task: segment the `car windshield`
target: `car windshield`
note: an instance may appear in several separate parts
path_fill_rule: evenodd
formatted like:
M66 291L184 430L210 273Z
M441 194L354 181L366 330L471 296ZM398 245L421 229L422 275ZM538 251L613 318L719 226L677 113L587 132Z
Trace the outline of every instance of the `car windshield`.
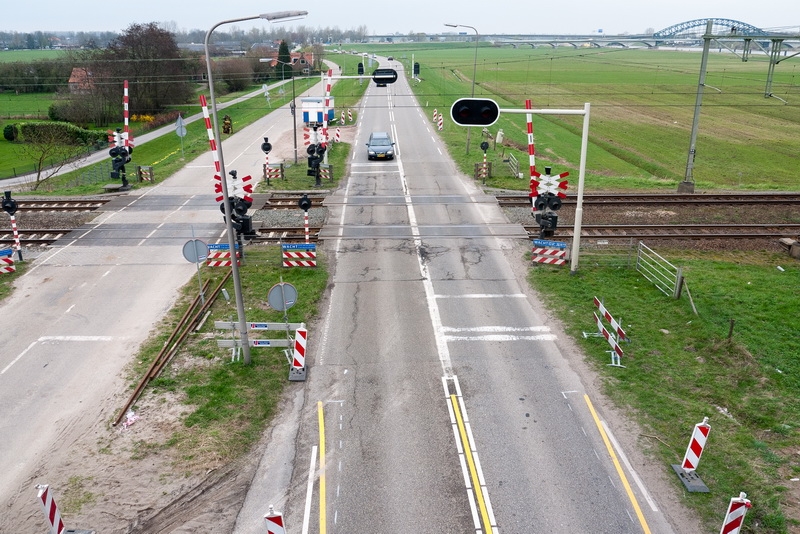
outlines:
M375 138L371 143L371 145L376 146L390 146L391 144L390 140L387 138Z

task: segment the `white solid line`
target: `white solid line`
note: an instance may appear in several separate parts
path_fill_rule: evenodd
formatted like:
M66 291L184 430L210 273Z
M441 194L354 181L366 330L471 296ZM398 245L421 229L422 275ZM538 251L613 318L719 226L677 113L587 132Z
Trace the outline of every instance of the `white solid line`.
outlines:
M459 298L474 299L493 298L526 298L526 294L469 294L449 295L445 295L439 294L434 297L438 299Z
M554 334L544 334L532 336L521 336L501 335L470 336L443 336L445 340L449 342L458 341L555 341L558 337Z
M9 369L29 351L37 342L38 341L34 341L0 372L0 376L1 375L3 374Z
M659 511L655 503L650 496L646 488L638 475L631 465L619 444L614 437L605 421L600 421L604 429L619 456L642 493L644 497L654 512Z
M442 332L458 332L456 333L465 332L549 332L550 328L546 326L516 327L498 326L486 326L482 327L443 327Z
M88 341L110 341L114 339L112 336L43 336L36 340L40 342L55 341L77 341L81 342Z
M312 448L307 488L303 522L302 529L302 534L308 534L311 508L311 506L313 495L313 487L315 476L315 471L317 451L317 447L315 444Z

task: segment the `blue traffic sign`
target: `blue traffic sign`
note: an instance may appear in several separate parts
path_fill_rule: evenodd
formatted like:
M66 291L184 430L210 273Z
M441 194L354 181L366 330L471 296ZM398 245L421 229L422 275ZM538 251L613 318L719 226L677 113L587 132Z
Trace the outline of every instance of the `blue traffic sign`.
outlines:
M554 241L538 239L534 239L533 244L540 247L546 247L564 249L567 245L566 243Z

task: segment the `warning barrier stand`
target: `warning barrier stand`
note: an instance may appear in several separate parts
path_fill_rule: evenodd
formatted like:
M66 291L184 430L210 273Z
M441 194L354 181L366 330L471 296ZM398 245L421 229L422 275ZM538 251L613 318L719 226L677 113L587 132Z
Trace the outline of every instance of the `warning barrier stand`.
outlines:
M290 363L289 381L305 381L306 377L306 368L305 361L307 338L307 330L303 327L295 330L294 346L291 358L289 357L288 350L285 352Z
M38 497L43 511L50 527L49 530L49 534L62 534L65 529L58 507L49 490L49 485L37 485L38 493Z
M566 243L548 240L536 239L532 241L533 246L532 251L532 262L537 263L556 265L564 265L568 259L567 248Z
M601 319L594 311L593 314L597 328L597 332L583 332L584 338L593 337L604 337L610 346L610 350L606 351L611 355L611 362L609 366L624 367L620 362L625 353L617 341L623 341L630 342L629 338L620 325L606 309L600 300L595 297L593 303L599 310L603 318L609 322L614 330L614 333L606 329Z
M282 244L282 249L283 267L317 267L316 256L316 244Z
M270 505L268 513L264 517L267 527L267 534L286 534L282 513L274 511L273 505Z
M704 417L703 421L695 426L688 446L681 465L673 464L672 467L683 483L688 492L709 492L708 488L696 473L700 458L703 452L711 428L708 422L708 417Z
M746 493L740 492L738 497L731 498L721 530L719 534L739 534L744 521L746 511L752 506L751 501L746 498Z

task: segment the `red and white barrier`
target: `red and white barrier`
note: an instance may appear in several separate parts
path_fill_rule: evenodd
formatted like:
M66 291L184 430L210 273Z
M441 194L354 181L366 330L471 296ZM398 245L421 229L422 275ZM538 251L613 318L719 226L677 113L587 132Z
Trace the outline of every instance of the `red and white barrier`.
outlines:
M437 124L439 115L437 109L434 109L433 112L432 119L435 124L436 122Z
M209 251L206 262L206 265L210 267L228 267L232 266L232 262L231 255L230 251ZM236 255L237 259L237 265L240 265L238 251Z
M282 254L283 260L283 267L317 267L316 256L316 250L309 250L305 251L299 250L292 251L284 250Z
M620 325L613 317L604 306L597 297L594 297L594 304L598 309L605 319L609 322L616 333L619 337L620 340L629 340L628 336L624 330Z
M46 518L50 526L49 533L52 534L61 534L65 531L65 527L60 515L58 508L54 499L49 491L49 485L37 485L38 493L38 498Z
M620 360L624 353L613 334L610 333L604 326L601 319L593 311L593 315L598 328L599 334L603 336L607 341L612 349L608 352L611 354L612 361L611 366L625 367L620 364Z
M0 251L0 274L7 274L15 272L15 263L13 258L11 249L7 249L8 255L3 255L3 252L7 251Z
M306 347L307 339L307 331L305 327L300 327L295 331L293 360L292 367L297 368L304 368L305 366Z
M269 511L264 517L267 527L267 534L285 534L285 528L282 514L279 512L275 512L272 505L269 506Z
M335 131L334 142L340 142L341 133L339 127L337 127Z
M441 131L443 130L443 118L442 114L439 114L438 119L438 130Z
M349 108L347 112L348 114L348 122L352 122L353 120L352 114L352 110L350 109Z
M752 506L751 501L746 498L746 493L740 492L738 497L731 498L729 506L721 529L719 534L739 534L744 521L746 511Z
M681 466L685 471L690 472L695 471L699 463L700 458L703 452L711 428L708 422L708 417L704 417L703 421L695 425L694 430L683 460Z
M343 109L341 113L340 123L343 124L345 123L345 112Z
M557 248L537 247L532 248L532 262L539 263L557 265L563 265L566 261L566 250Z
M123 109L124 123L123 134L124 146L129 147L134 147L133 137L129 127L129 90L128 80L124 80L123 101Z
M328 72L324 102L323 112L322 141L322 145L326 147L329 139L328 134L328 115L330 107L330 99L332 79L332 69L329 69Z

